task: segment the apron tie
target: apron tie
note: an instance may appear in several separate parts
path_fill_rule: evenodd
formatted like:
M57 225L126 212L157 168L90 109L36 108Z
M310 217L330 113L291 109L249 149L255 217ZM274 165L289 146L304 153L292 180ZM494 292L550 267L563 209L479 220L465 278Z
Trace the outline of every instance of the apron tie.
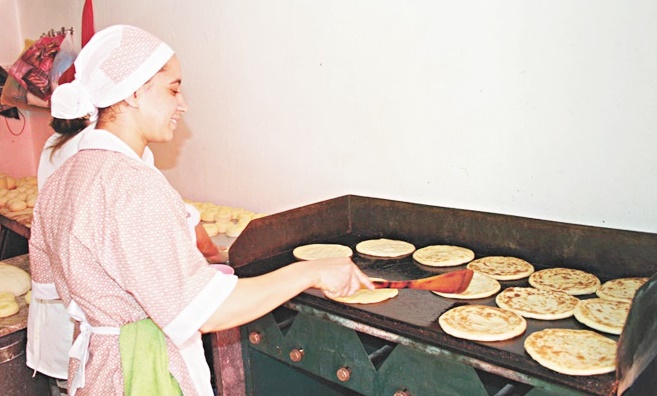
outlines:
M86 317L80 307L73 301L72 301L68 308L69 314L76 320L80 322L80 333L69 351L69 357L79 360L79 365L73 380L69 385L69 392L70 396L75 396L77 389L85 387L85 367L89 357L89 343L91 334L108 335L120 335L120 327L93 327L87 322Z

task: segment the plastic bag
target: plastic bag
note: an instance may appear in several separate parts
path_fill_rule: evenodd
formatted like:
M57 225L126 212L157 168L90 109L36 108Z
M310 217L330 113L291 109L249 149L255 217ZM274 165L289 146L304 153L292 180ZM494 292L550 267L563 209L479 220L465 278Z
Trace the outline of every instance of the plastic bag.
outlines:
M73 77L67 79L66 76L63 80L62 77L70 68L79 52L74 43L72 33L66 33L66 37L60 45L60 49L54 60L50 73L50 77L52 92L58 85L72 81Z
M52 93L52 87L50 77L50 73L56 56L65 37L64 35L58 35L53 37L47 36L41 38L33 43L19 58L10 68L9 73L18 83L30 93L42 100L48 101Z
M8 74L0 98L0 104L24 108L28 105L27 91L8 71ZM34 41L25 39L24 52L32 45Z
M25 47L19 58L9 70L8 76L0 97L0 103L21 108L32 106L49 108L50 95L59 84L60 77L70 68L78 54L71 32L65 34L52 37L44 37L38 40L25 40Z

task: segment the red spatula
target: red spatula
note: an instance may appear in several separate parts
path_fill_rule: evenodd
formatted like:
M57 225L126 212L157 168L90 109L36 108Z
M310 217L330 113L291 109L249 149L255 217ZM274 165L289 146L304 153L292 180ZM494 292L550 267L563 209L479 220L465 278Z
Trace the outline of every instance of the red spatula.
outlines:
M468 269L454 271L431 277L413 280L391 281L380 281L376 280L372 282L376 289L387 288L393 288L397 289L408 288L435 291L445 293L462 293L469 285L473 275L473 271Z

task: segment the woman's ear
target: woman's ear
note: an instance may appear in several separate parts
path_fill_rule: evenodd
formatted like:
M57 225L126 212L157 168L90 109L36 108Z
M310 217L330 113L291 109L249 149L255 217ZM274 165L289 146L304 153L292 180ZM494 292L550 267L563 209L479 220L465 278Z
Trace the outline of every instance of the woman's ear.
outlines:
M134 92L124 100L128 105L129 106L135 108L139 108L139 97L141 88Z

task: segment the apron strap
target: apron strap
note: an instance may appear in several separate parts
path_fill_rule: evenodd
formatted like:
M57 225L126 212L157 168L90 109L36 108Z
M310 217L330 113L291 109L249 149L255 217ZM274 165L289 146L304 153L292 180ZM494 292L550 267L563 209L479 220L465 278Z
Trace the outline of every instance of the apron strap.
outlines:
M108 335L120 335L120 327L93 327L87 322L85 314L75 301L71 301L67 309L72 318L80 322L80 333L69 351L69 357L79 360L78 369L72 381L69 385L69 392L70 396L75 396L77 389L85 387L85 367L89 357L89 342L91 334Z

